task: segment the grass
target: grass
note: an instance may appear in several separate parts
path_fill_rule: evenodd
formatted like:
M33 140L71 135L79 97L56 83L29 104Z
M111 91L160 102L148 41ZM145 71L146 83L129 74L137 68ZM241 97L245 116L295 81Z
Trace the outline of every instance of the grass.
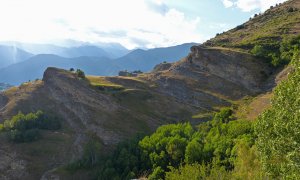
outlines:
M113 83L109 81L104 77L94 76L87 76L86 79L88 80L91 85L91 86L95 87L99 90L107 92L114 92L121 91L125 89L123 86Z
M209 112L203 113L204 112L200 113L199 113L192 116L192 119L207 119L209 117L213 117L214 112Z
M256 97L246 97L240 101L236 104L235 116L239 119L255 120L264 110L270 106L270 101L273 94L270 92L268 92L268 93L260 95Z
M293 36L295 32L299 32L299 28L296 27L299 23L300 16L299 3L294 3L297 1L290 1L285 5L278 8L274 8L273 10L269 10L244 24L244 28L240 29L236 28L217 36L211 40L214 46L231 47L247 49L251 49L256 43L264 44L277 43L285 36ZM293 12L288 12L287 9L288 6L293 6L298 8L298 10Z

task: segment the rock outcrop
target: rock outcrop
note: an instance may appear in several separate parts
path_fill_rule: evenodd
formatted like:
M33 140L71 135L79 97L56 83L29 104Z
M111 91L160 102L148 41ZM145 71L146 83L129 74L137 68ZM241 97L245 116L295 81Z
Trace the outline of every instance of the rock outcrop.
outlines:
M219 106L224 106L229 105L231 100L237 100L248 95L254 95L263 92L263 85L272 72L271 68L265 63L249 54L222 48L208 48L201 46L193 46L191 49L191 53L185 58L171 65L167 68L164 68L160 71L157 70L148 75L148 80L153 81L159 84L158 89L161 93L171 96L177 99L181 102L192 105L199 108L210 110L214 107Z

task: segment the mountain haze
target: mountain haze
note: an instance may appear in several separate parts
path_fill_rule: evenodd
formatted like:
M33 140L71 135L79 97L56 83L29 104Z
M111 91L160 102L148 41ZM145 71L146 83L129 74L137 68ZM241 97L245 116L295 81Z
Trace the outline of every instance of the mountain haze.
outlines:
M34 55L18 48L16 48L12 46L0 46L0 69L16 63L22 62L29 58L33 56Z
M0 82L2 82L17 85L30 80L34 80L38 78L42 78L43 73L47 67L56 67L65 69L76 68L84 70L87 74L94 75L108 76L117 75L119 71L124 70L131 70L129 71L140 70L146 72L150 71L155 65L164 61L173 62L184 57L188 53L190 48L195 43L190 43L172 47L164 48L158 48L147 50L135 50L120 58L114 60L106 57L107 53L94 46L83 46L75 48L65 49L59 53L64 56L77 57L75 58L66 58L56 55L46 54L36 55L24 62L11 65L0 70Z

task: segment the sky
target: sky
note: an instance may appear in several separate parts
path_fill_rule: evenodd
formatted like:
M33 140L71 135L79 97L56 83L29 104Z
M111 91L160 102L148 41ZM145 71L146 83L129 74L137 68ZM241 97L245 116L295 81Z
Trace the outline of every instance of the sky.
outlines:
M100 42L105 43L119 43L128 49L139 48L144 48L165 47L190 42L201 43L213 37L218 33L231 29L246 21L256 13L263 12L271 6L286 0L0 0L0 41L14 41L32 43L62 44L65 40L70 40L94 43Z

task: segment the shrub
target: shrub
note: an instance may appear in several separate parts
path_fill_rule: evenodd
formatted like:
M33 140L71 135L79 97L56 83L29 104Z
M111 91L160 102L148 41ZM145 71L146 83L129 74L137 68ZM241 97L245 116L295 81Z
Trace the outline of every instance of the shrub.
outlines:
M41 111L37 111L36 113L32 113L26 114L26 115L20 112L9 120L7 120L2 124L0 124L0 129L2 129L2 132L7 132L8 137L10 141L17 142L30 142L36 140L41 137L40 136L39 129L52 130L56 130L62 127L59 119L56 117L49 116L45 114Z
M264 170L275 178L282 179L299 179L300 175L299 167L300 165L300 155L299 151L300 147L299 139L300 119L300 110L299 112L300 103L299 98L300 90L299 86L300 82L300 70L299 55L294 54L293 64L295 71L288 77L287 81L282 82L275 90L271 108L265 111L258 119L255 128L258 137L257 144L257 148L261 154Z
M85 74L82 70L78 69L76 71L77 77L84 79L85 78Z
M240 30L245 28L245 25L243 23L242 25L238 25L236 28L236 30Z
M294 12L294 8L293 7L289 7L287 11L290 12Z

